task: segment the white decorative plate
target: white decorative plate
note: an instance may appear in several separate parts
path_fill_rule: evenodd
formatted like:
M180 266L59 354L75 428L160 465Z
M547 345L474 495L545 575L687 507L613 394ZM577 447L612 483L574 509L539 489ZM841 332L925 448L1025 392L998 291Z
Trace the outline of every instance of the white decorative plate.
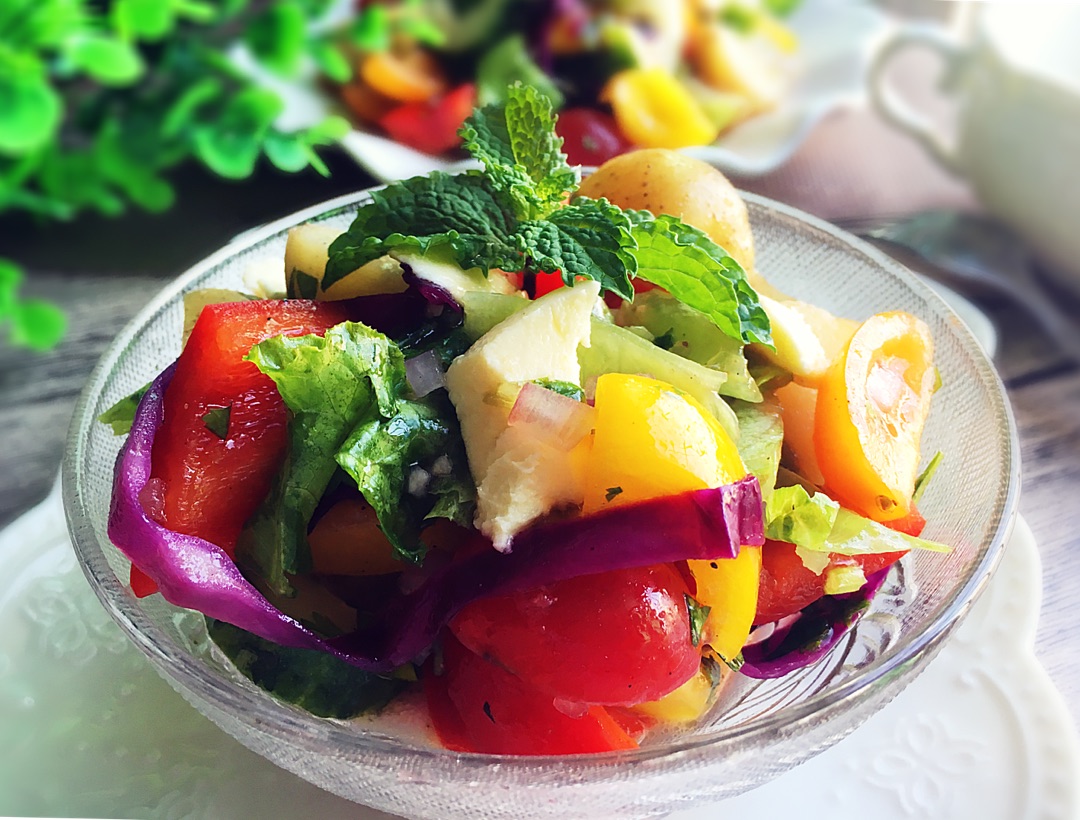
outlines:
M763 175L781 166L795 151L818 122L832 111L864 102L865 78L870 56L888 28L888 20L878 8L862 0L805 0L788 22L799 38L798 74L791 92L777 109L754 118L726 133L716 144L688 149L688 153L712 163L726 173L747 176ZM381 181L405 178L438 170L455 170L467 164L424 154L383 137L355 129L343 138L342 147L366 170ZM258 70L241 47L231 55L238 65L281 94L287 105L277 124L286 131L303 127L321 119L336 104L320 87L314 75L303 82L285 83Z
M102 609L77 567L65 530L57 491L0 534L0 690L0 815L105 817L246 819L283 818L379 818L387 815L343 801L279 769L238 744L194 710L162 680ZM1031 651L1042 588L1037 548L1026 524L1019 520L997 575L958 632L915 683L846 740L772 782L725 804L673 816L685 820L718 816L827 818L831 820L904 818L1004 820L1073 820L1080 811L1080 752L1067 710Z

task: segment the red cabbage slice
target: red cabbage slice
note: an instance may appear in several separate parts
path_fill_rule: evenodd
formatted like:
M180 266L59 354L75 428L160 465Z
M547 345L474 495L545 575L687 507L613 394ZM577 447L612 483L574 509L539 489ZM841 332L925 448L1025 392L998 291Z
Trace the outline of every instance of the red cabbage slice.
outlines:
M175 370L173 365L156 378L141 401L130 433L117 461L108 530L109 537L131 561L154 580L167 601L239 627L283 646L325 650L366 671L387 672L426 653L446 623L469 602L481 597L519 591L586 574L688 559L735 558L741 545L761 545L764 541L760 485L753 475L729 485L622 506L590 516L541 524L518 534L509 555L485 548L437 569L415 590L392 601L370 629L326 641L274 607L246 580L224 550L204 539L174 532L150 518L139 499L150 477L153 440L163 417L162 398Z
M891 568L887 567L870 575L863 587L855 592L826 596L810 604L795 616L778 623L773 632L763 640L744 647L742 653L744 662L740 668L742 674L755 679L765 679L782 677L795 670L816 662L826 655L857 623L869 608L872 599L882 585Z
M196 610L214 618L232 623L268 640L286 647L317 649L326 649L325 644L313 633L272 606L242 575L230 557L219 546L200 538L172 531L151 518L140 503L140 495L151 476L151 455L155 436L163 417L163 396L175 372L175 362L154 380L138 406L130 432L117 460L108 528L108 537L132 562L155 581L165 599L178 606Z
M441 628L468 603L479 598L527 590L569 578L615 570L690 559L712 560L737 557L740 545L760 546L764 541L760 485L755 477L751 476L733 484L625 505L588 516L533 526L516 536L509 554L486 549L437 570L419 589L397 601L374 628L330 641L347 654L366 656L381 669L391 669L416 657L431 645Z

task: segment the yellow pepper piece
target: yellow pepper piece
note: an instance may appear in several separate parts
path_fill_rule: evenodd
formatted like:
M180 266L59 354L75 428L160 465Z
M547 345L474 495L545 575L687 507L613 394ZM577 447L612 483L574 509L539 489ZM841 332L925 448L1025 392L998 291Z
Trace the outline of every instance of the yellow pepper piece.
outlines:
M696 400L668 384L648 377L611 373L598 377L595 395L596 425L591 454L586 472L584 512L589 513L612 506L731 483L744 477L746 473L735 445L722 427Z
M638 146L652 148L677 148L708 144L717 138L719 130L706 114L687 88L675 77L662 69L627 69L614 75L605 88L601 98L611 104L616 121L627 138Z

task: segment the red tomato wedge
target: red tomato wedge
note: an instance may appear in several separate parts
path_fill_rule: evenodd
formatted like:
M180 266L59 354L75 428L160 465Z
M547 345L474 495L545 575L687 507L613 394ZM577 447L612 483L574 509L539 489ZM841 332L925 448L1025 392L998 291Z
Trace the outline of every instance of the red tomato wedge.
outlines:
M560 581L526 592L477 600L467 607L450 623L455 636L473 652L488 658L549 695L577 703L629 705L658 699L677 688L696 673L700 664L700 650L692 645L686 599L689 590L683 576L671 565L663 565L612 571Z
M175 531L204 538L231 553L244 524L268 492L286 450L286 409L272 380L245 358L252 346L273 336L321 333L348 318L343 304L299 300L242 302L205 306L177 363L176 373L164 397L164 419L154 442L152 478L160 489L160 510L155 511L162 523ZM208 425L206 415L216 410L224 421L227 407L227 428L223 438Z
M432 722L442 744L454 751L523 755L549 755L591 753L635 748L638 744L602 706L581 706L579 715L569 708L562 711L556 707L552 696L541 692L507 671L469 651L447 633L443 645L443 673L425 675L425 693Z

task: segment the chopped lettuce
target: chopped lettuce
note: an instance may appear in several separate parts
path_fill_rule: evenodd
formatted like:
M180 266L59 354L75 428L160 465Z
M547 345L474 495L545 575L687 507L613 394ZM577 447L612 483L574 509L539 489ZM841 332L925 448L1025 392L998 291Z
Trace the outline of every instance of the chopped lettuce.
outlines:
M482 106L504 103L507 98L507 88L518 82L535 88L550 100L554 109L561 108L564 100L563 95L552 79L538 66L529 53L525 39L521 33L515 33L503 39L490 48L480 59L477 65L476 80L478 103Z
M732 405L739 427L737 446L742 461L751 474L757 477L761 486L763 498L767 501L773 493L776 482L783 445L783 421L778 407L769 403L759 404L737 401Z
M118 401L98 417L98 421L111 427L114 435L125 435L129 433L139 404L150 385L145 385Z
M766 538L795 544L798 548L814 552L853 555L881 553L920 549L939 552L950 552L951 548L945 545L902 533L845 509L820 491L811 495L801 484L775 489L765 505Z
M392 416L405 385L404 360L400 350L385 336L358 323L344 323L327 331L324 336L274 337L255 346L247 357L274 381L290 413L288 456L275 485L246 528L240 544L240 555L256 567L271 589L283 595L292 591L285 575L310 571L310 554L307 542L308 523L337 468L335 456L352 431L362 423Z
M639 325L648 329L655 337L654 344L690 360L727 374L727 379L719 393L752 402L760 401L762 396L758 386L749 373L742 342L723 332L706 314L678 300L670 293L660 290L653 290L638 295L632 303L626 303L618 310L616 318L620 325Z

